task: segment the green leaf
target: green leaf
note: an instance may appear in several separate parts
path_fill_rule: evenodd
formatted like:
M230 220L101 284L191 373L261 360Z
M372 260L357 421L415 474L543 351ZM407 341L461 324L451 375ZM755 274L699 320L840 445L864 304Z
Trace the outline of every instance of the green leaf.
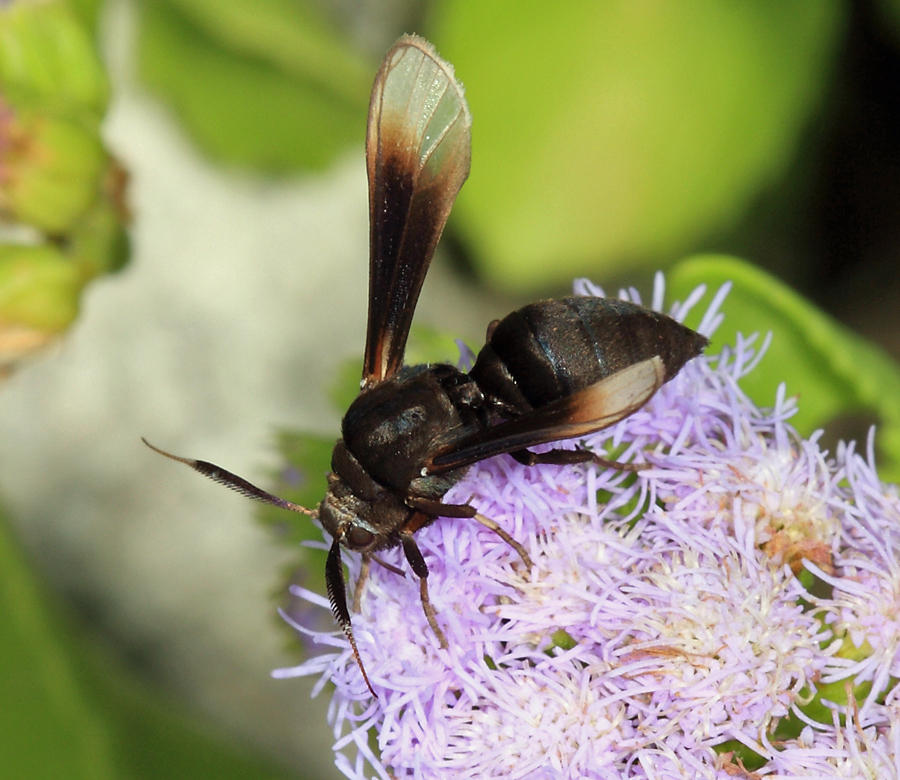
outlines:
M404 361L405 365L414 365L439 362L457 365L460 357L460 352L454 337L441 330L421 325L416 325L411 328ZM349 358L341 363L334 380L328 389L328 395L335 409L343 414L359 394L362 360L361 356Z
M411 330L407 348L405 362L410 365L441 362L457 365L460 358L460 351L455 336L449 334L444 330L422 325L414 325Z
M192 136L206 152L225 161L277 172L301 168L322 169L347 145L355 143L362 154L368 90L375 69L362 66L357 56L309 12L300 13L303 4L270 1L250 3L243 0L213 3L184 0L180 2L145 2L141 3L140 43L140 70L146 83L171 104Z
M78 13L87 14L86 8L73 13L66 2L18 3L0 7L0 89L6 101L36 107L99 124L108 100L109 88L107 77L94 46L93 40Z
M0 701L0 761L5 776L12 778L114 778L109 739L104 722L77 676L67 650L67 638L45 606L46 597L32 577L20 550L13 540L5 518L0 511L0 607L4 620L0 653Z
M878 14L878 23L886 23L889 30L893 33L895 41L900 41L900 0L878 0L875 4Z
M315 11L311 4L294 0L168 0L169 4L212 40L235 53L261 59L274 65L302 81L317 85L323 91L331 92L351 105L368 104L368 91L375 74L370 64L357 55Z
M755 752L744 744L737 740L729 740L712 747L719 756L727 754L731 757L723 766L726 776L731 773L727 770L734 768L733 774L738 777L742 774L749 777L747 770L751 771L762 767L765 763L765 758Z
M685 251L710 231L723 229L738 218L757 192L785 169L819 100L843 22L843 8L837 1L795 3L767 0L750 3L722 3L694 0L679 3L577 0L565 3L523 3L516 0L495 0L488 4L451 0L435 5L432 32L441 55L452 62L465 87L473 118L473 171L459 198L454 218L475 249L473 261L491 281L506 288L535 289L579 275L626 269Z
M38 584L13 539L5 518L0 510L0 605L4 618L0 655L0 758L5 778L88 780L162 778L287 778L291 775L186 717L183 707L134 677L110 650L74 628L74 622L58 608Z
M577 646L577 642L568 632L563 629L558 629L551 634L552 647L557 647L563 650L570 650Z
M326 476L330 469L331 455L337 435L326 436L294 431L280 431L277 438L277 449L284 465L266 487L274 494L305 507L316 508L325 494L327 486ZM306 516L289 512L274 506L263 504L257 508L256 515L261 523L277 534L277 540L291 547L295 554L290 569L284 573L285 584L279 592L286 592L288 584L301 584L324 595L324 581L320 574L326 567L326 551L302 545L304 541L322 541L322 530Z
M334 409L343 415L344 413L359 394L360 390L361 367L363 362L361 354L359 357L349 358L342 361L338 368L334 379L328 388L328 397Z
M90 31L93 36L97 36L97 29L99 25L99 21L103 8L103 0L68 0L67 4L85 27Z
M701 256L681 262L667 276L672 297L683 297L702 282L712 291L728 280L735 284L724 304L725 321L713 338L712 351L723 344L732 343L737 333L773 333L772 343L766 355L754 371L742 380L742 387L761 406L773 404L778 384L785 382L788 393L798 395L798 411L792 422L802 434L808 434L843 415L865 413L878 417L879 425L876 441L885 457L878 465L882 479L898 481L900 472L900 367L885 353L818 309L775 278L738 259L722 256Z
M80 643L79 664L82 678L105 715L114 768L113 777L137 780L212 778L223 780L258 778L262 780L287 780L295 775L252 753L233 739L228 739L187 716L184 705L161 694L129 673L117 658L106 649L92 644ZM54 777L74 778L70 772ZM97 774L87 774L85 778L103 777Z
M274 477L270 485L265 486L271 492L292 502L311 508L316 508L327 490L326 476L329 470L332 450L338 435L327 436L291 431L281 431L277 437L277 450L285 465ZM289 512L274 506L262 505L256 514L264 524L280 531L283 541L293 545L302 540L322 540L321 532L307 516Z

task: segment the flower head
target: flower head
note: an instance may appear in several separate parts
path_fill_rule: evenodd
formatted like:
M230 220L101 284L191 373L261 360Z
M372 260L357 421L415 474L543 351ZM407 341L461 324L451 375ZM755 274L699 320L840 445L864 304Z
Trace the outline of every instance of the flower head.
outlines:
M898 767L898 684L900 673L900 502L895 491L878 482L872 462L843 445L831 459L814 436L804 440L787 423L795 404L780 391L771 410L758 409L741 391L737 381L754 367L766 346L751 336L719 354L692 360L641 409L611 428L561 446L586 446L603 456L649 464L637 473L586 465L524 467L505 455L476 464L445 496L447 503L470 503L523 544L534 565L527 569L516 551L489 529L468 520L441 519L416 534L429 567L428 590L449 647L441 648L421 608L416 580L373 565L353 624L358 646L379 699L372 700L343 636L297 629L332 650L278 676L321 675L317 692L329 681L335 686L330 712L338 767L349 777L731 777L747 771L732 750L755 757L760 775L774 772L844 777L849 767ZM849 683L851 694L834 703L819 695L821 684ZM722 290L699 328L708 335L718 325ZM832 714L822 723L806 714L812 703ZM298 587L294 593L327 609L326 600ZM661 310L663 286L658 276L652 307ZM598 288L580 281L578 294L603 295ZM797 737L783 738L779 729L798 722ZM390 551L384 561L403 568L400 551ZM671 313L681 319L700 291ZM359 561L348 560L351 578L359 576ZM861 702L856 686L866 682Z

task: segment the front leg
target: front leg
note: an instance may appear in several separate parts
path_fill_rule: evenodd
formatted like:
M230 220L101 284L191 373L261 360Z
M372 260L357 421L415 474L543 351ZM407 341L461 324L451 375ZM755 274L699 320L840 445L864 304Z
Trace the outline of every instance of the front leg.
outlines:
M531 569L533 564L524 547L494 521L479 513L475 508L468 504L447 504L437 501L420 497L411 496L406 499L407 505L429 515L422 525L427 525L439 516L449 517L474 518L480 523L494 532L517 552L525 564L527 569ZM527 450L522 451L531 454Z
M360 571L354 587L354 595L352 605L353 611L359 613L361 606L362 593L369 576L371 557L364 554L362 557Z
M428 524L434 519L419 512L414 512L400 533L400 539L403 550L409 564L413 571L419 578L420 597L424 613L428 622L443 649L447 649L448 645L445 635L437 622L436 613L429 599L427 586L428 568L420 551L413 537L413 533L420 528Z
M447 504L440 501L419 496L412 495L405 497L405 504L416 511L431 516L423 525L427 525L439 516L447 517L470 518L476 515L476 509L467 504Z
M389 571L401 577L405 577L405 572L398 567L385 561L380 557L372 553L367 554L363 554L359 575L354 586L353 612L360 612L362 595L370 573L371 563L373 561Z

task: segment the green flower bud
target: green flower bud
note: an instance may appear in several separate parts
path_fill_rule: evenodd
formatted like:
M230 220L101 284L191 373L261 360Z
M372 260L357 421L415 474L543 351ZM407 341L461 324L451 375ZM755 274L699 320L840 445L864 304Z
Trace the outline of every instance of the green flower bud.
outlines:
M0 245L0 374L17 361L48 343L71 323L77 315L79 295L82 285L79 270L53 246Z
M100 194L67 236L67 255L77 266L85 281L105 273L117 271L125 265L130 253L130 240L126 229L130 216L125 199L128 177L126 170L114 159L110 159Z
M99 131L109 96L109 84L91 32L98 4L90 0L76 5L62 0L0 3L0 217L18 223L15 234L27 236L20 245L0 245L0 375L65 330L77 316L80 291L88 280L121 267L127 259L128 247L124 170L104 150Z
M0 213L54 235L64 233L86 210L95 198L107 161L99 136L75 122L30 111L14 111L0 104Z

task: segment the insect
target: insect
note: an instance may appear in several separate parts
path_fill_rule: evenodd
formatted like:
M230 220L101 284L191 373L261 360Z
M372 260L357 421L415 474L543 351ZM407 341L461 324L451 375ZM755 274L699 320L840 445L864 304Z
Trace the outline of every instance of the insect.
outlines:
M526 551L502 529L469 504L445 504L441 498L475 461L506 453L525 465L588 462L634 469L641 467L607 461L584 449L555 449L538 454L528 448L597 431L632 414L708 344L706 338L666 316L614 298L576 297L538 301L490 324L485 343L467 374L448 364L404 366L405 345L420 289L452 204L469 171L471 119L463 93L450 67L425 39L405 35L390 49L375 78L369 112L366 147L370 216L369 306L361 390L342 420L341 436L333 450L326 494L315 511L286 501L213 464L154 449L251 498L317 518L332 537L324 574L333 615L347 638L366 684L375 696L353 637L341 559L342 546L403 574L378 558L377 552L400 545L419 584L424 611L437 637L446 644L427 595L428 567L416 543L414 534L440 517L477 519L514 546L528 563Z

